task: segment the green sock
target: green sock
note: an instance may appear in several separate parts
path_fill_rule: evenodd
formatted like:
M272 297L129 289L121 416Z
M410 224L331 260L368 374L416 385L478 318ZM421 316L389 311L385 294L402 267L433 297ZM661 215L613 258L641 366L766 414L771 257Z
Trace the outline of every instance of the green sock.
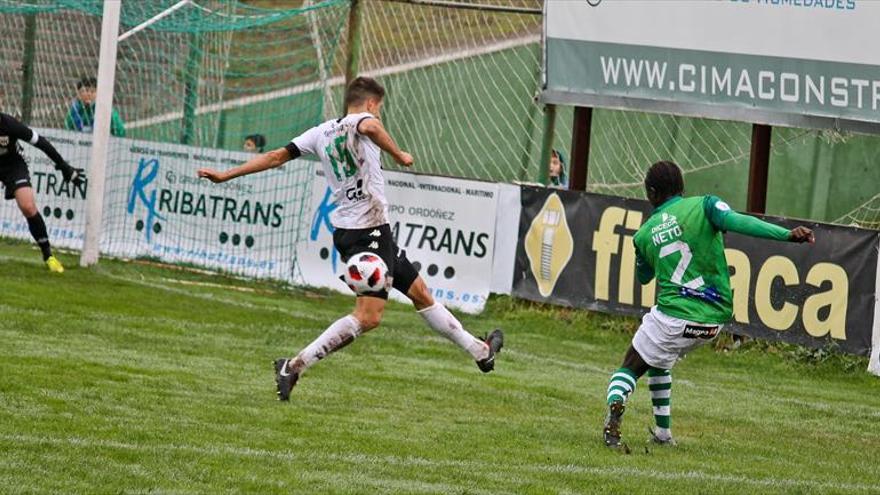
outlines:
M633 372L626 368L620 368L613 373L609 382L607 393L607 405L617 401L626 402L629 396L635 389L637 378Z
M647 373L648 377L648 386L650 391L656 425L660 429L662 433L668 433L671 426L670 407L672 379L670 370L665 370L654 368L650 368Z

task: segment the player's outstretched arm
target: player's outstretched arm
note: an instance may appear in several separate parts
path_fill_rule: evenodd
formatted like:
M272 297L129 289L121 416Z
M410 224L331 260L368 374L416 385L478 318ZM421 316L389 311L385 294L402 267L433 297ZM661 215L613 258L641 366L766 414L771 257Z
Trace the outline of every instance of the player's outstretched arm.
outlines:
M381 122L376 118L367 118L358 125L358 132L368 137L381 149L391 155L398 164L409 167L413 165L413 157L399 148L385 129Z
M790 230L785 228L762 220L756 217L731 211L724 219L723 224L724 230L735 232L754 237L795 242L802 243L807 242L811 243L815 242L815 238L811 229L804 226L800 226Z
M85 174L83 169L79 168L75 168L68 164L52 144L44 137L40 135L29 127L8 115L3 116L5 126L8 132L18 140L25 141L39 149L55 163L55 169L61 172L65 182L70 181L77 185L81 184L85 179Z
M280 148L258 155L239 166L225 171L220 171L208 168L200 168L197 172L198 177L202 178L206 178L215 183L221 183L242 176L260 172L269 169L279 167L288 161L292 158L287 148Z
M709 195L704 197L703 205L704 211L712 225L717 229L723 231L730 231L754 237L802 243L806 242L813 243L815 239L812 230L803 225L791 230L762 220L753 216L739 213L731 209L729 205L717 197Z

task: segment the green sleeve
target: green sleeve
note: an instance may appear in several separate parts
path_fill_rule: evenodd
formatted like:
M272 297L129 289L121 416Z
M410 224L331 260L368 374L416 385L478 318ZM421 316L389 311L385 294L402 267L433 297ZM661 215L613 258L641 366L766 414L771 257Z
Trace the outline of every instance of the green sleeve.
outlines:
M116 109L112 109L111 118L111 135L119 137L125 137L126 133L123 122Z
M715 229L719 231L725 231L724 224L725 218L732 210L728 204L716 196L708 195L704 197L703 204L704 213Z
M767 222L755 217L731 211L724 219L723 230L731 231L750 236L755 237L785 241L790 239L790 230L780 226Z
M642 255L638 247L634 242L634 247L636 255L636 264L637 278L641 284L647 284L654 278L655 274L654 270L648 262Z
M786 241L790 236L790 231L780 226L766 222L754 216L739 213L731 209L729 205L716 196L705 196L703 204L704 212L712 225L718 230L723 232L730 231L754 237Z

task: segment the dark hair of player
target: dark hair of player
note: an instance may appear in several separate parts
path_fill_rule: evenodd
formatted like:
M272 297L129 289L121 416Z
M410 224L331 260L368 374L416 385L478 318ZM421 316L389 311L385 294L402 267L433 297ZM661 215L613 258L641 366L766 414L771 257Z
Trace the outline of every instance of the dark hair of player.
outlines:
M97 81L95 77L83 77L77 82L76 89L89 88L97 88Z
M368 98L372 97L380 100L384 98L385 94L385 90L383 86L374 79L367 77L356 77L349 85L346 90L345 97L345 103L346 107L354 106L362 104Z
M680 195L684 192L684 183L682 174L680 168L674 162L668 161L660 161L653 164L649 169L646 175L645 182L645 186L648 197L651 202L657 204L673 196Z

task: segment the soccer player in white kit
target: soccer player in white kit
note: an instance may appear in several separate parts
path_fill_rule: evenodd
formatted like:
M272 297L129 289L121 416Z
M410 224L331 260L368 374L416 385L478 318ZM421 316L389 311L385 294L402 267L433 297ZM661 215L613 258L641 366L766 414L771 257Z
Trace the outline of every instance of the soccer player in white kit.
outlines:
M387 132L379 119L385 93L384 88L372 78L358 77L346 88L345 101L347 112L344 117L327 121L301 134L284 147L257 156L242 165L223 172L206 168L198 169L198 175L217 183L280 166L288 161L307 154L318 156L337 205L330 218L334 228L333 241L344 263L354 254L368 251L380 256L387 266L392 287L407 295L428 325L469 353L484 373L492 372L496 353L503 347L503 333L497 328L484 339L478 339L464 329L458 319L442 305L434 300L424 281L394 240L390 229L380 156L384 150L400 165L412 167L413 157L399 148ZM291 390L306 369L328 355L351 343L355 338L379 325L388 297L388 289L358 293L354 311L332 323L319 337L292 358L275 360L275 368L278 399L288 401Z

